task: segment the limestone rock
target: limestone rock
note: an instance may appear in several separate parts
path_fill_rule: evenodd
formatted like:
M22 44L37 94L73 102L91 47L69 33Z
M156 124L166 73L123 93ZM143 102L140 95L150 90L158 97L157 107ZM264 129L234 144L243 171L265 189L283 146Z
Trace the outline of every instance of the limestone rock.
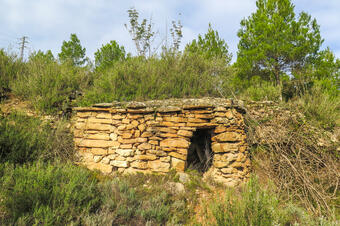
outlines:
M163 162L159 160L154 160L156 161L148 161L147 165L148 165L149 168L156 172L168 172L170 168L170 163Z
M126 157L132 156L134 152L134 150L130 149L116 149L116 150L115 152L121 156Z
M173 157L172 156L171 161L172 168L176 169L176 171L180 172L184 172L186 166L186 162L180 159L178 159Z
M117 167L126 168L129 166L127 161L113 160L110 162L110 165Z
M160 142L160 146L163 147L174 147L183 148L187 148L189 147L189 143L188 141L184 139L179 138L177 139L165 139Z

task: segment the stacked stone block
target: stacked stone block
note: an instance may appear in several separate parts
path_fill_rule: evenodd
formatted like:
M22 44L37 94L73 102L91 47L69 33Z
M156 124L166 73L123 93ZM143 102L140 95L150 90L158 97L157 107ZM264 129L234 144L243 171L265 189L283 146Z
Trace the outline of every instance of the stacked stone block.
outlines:
M75 144L77 148L81 163L85 165L90 169L96 169L108 174L116 171L124 173L145 172L156 172L167 173L172 168L178 171L184 171L186 167L186 162L192 134L198 129L212 129L211 147L213 154L212 166L206 174L213 176L216 180L231 186L236 185L249 177L250 163L246 140L245 127L243 119L244 109L236 103L230 100L217 98L207 98L205 99L189 99L140 102L134 102L107 104L100 104L87 108L75 108L76 113L74 127Z

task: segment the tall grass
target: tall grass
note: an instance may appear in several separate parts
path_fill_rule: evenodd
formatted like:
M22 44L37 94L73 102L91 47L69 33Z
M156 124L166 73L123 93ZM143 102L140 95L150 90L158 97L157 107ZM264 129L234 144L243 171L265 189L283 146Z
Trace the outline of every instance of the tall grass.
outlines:
M59 159L72 159L74 148L72 137L65 125L65 123L61 121L56 123L53 127L47 122L43 122L38 118L30 117L16 113L5 116L0 116L0 163L8 162L17 164L21 164L34 161L40 159L48 160Z
M13 93L31 101L35 109L48 113L55 113L68 107L72 98L80 91L86 87L91 83L91 72L86 68L81 68L66 64L60 64L55 61L47 61L41 58L35 57L30 60L26 65L27 71L19 75L17 79L13 81L12 86Z
M100 102L124 101L135 100L158 99L188 97L220 96L219 90L224 79L230 75L230 67L223 61L218 59L212 60L206 59L199 55L177 55L168 53L159 58L153 58L147 59L140 57L128 58L126 61L117 63L111 68L97 75L92 88L89 89L80 103L82 105L88 105Z
M234 189L227 189L224 196L215 196L215 198L206 204L205 208L206 214L204 217L206 225L216 225L220 226L229 225L241 226L245 225L260 226L285 225L336 225L338 221L333 221L322 218L314 217L298 206L288 201L283 202L271 189L266 189L259 184L257 177L253 176L245 186L238 191Z
M21 166L16 166L7 163L0 166L0 211L2 211L0 218L1 225L11 225L15 224L24 225L64 225L73 222L79 224L84 216L88 215L96 211L101 202L101 198L98 194L97 183L98 181L93 177L89 171L73 165L69 163L65 164L57 163L52 163L45 164L40 161L33 164L25 164Z
M18 75L19 75L25 71L25 67L23 63L16 57L16 55L6 53L3 49L0 49L0 99L6 96L4 95L11 90L10 83L16 79Z

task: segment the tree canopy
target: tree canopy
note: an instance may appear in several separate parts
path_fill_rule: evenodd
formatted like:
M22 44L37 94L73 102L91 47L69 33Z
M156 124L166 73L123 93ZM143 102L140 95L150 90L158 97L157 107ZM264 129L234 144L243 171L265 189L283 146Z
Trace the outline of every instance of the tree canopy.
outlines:
M237 63L239 71L239 75L243 78L249 79L253 76L259 76L263 79L275 82L276 85L280 85L282 75L293 75L300 70L303 70L308 64L313 63L318 56L318 53L323 40L320 35L319 24L305 12L301 12L297 18L294 12L294 6L290 0L257 0L256 4L257 8L256 12L247 18L241 21L241 27L237 34L240 39L238 46Z
M113 65L115 61L116 62L125 59L126 53L124 47L119 45L117 42L112 40L110 43L105 44L107 45L102 45L102 47L95 52L95 65L97 69L103 69Z
M85 54L86 50L87 49L82 47L80 41L77 36L76 34L71 34L70 37L70 41L63 41L62 48L61 46L61 51L58 55L59 59L62 63L69 62L73 65L76 66L82 66L86 61Z
M186 45L185 52L189 53L193 53L202 55L209 59L215 57L220 58L224 58L227 62L228 64L231 60L231 56L232 57L228 50L228 46L225 40L221 39L219 36L218 32L212 29L211 24L209 24L209 27L207 33L203 36L199 34L197 40L195 39L190 43Z

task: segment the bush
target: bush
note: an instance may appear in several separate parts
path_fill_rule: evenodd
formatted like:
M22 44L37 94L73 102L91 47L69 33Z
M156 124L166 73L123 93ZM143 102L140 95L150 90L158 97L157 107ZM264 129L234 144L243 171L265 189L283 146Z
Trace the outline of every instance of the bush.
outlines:
M285 225L294 225L298 224L307 225L336 225L336 221L332 222L324 218L315 218L304 210L290 202L280 203L279 197L268 189L264 189L259 183L257 177L253 176L245 186L238 192L233 189L227 189L225 198L218 195L206 205L206 222L215 222L210 225L241 225L239 226L248 225L258 226Z
M47 60L40 57L31 57L29 62L27 64L27 72L20 75L17 80L14 81L12 85L12 89L15 94L31 101L34 107L38 110L48 113L52 113L54 114L61 110L65 110L70 104L71 99L76 98L76 93L88 86L91 81L91 73L85 68L81 68L65 64L61 65L52 60Z
M41 224L42 225L64 225L71 222L80 223L83 216L93 213L100 205L100 199L96 185L97 181L89 171L72 165L71 163L63 164L59 163L49 164L45 164L41 162L37 162L33 164L27 164L20 166L15 166L11 164L5 164L1 167L0 172L1 177L0 182L0 208L4 213L0 218L0 223L10 225L19 223L23 225Z
M142 57L138 57L128 58L126 61L117 63L111 68L97 75L92 88L86 92L85 96L79 105L89 105L100 102L124 101L135 100L160 99L187 97L220 96L219 89L223 79L229 75L229 68L224 61L216 59L205 59L203 56L191 54L181 56L171 53L166 53L160 58L154 58L146 59Z
M72 159L74 147L73 143L72 136L67 130L63 122L59 122L53 126L54 128L46 122L42 122L40 119L26 116L14 113L13 113L5 117L0 115L0 163L8 162L18 164L20 164L33 161L41 158L45 160L50 159L54 159L57 157L61 159Z
M15 80L18 75L24 71L24 64L18 60L16 56L7 54L3 49L0 49L0 99L4 97L6 93L10 91L10 86L11 82Z
M311 90L304 95L299 99L298 98L295 102L302 110L305 116L315 124L324 128L325 129L332 129L336 126L340 125L339 117L340 119L340 98L339 91L332 89L327 86L327 82L325 83L319 80L311 89Z
M171 225L182 224L188 221L190 215L187 206L187 199L191 199L193 196L188 197L188 194L174 194L170 192L167 185L173 178L168 175L153 175L136 174L132 175L121 176L106 180L98 185L103 198L103 203L100 210L95 215L91 215L86 218L86 225L143 225L147 223L153 225L164 225L167 223L171 223Z

